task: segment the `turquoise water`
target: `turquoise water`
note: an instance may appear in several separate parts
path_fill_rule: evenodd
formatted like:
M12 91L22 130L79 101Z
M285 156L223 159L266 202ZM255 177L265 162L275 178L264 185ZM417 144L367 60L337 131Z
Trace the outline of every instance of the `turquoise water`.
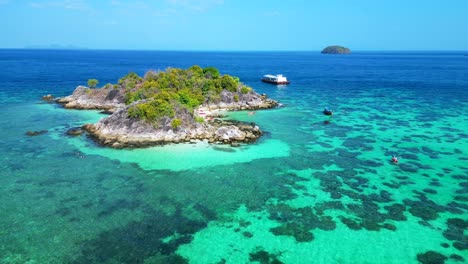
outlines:
M0 173L0 263L444 263L464 263L468 258L468 116L468 59L456 53L364 53L347 56L323 56L313 53L224 53L81 51L36 51L0 50L1 73L0 106L3 117L0 121L1 168ZM185 67L194 64L219 67L222 72L236 75L249 85L284 104L279 109L256 111L254 116L242 111L229 113L230 118L257 123L266 134L254 144L235 147L198 143L130 150L116 150L97 146L85 136L71 137L65 135L66 129L106 117L96 111L65 110L56 105L40 103L39 96L50 93L64 96L91 77L111 83L130 70L141 74L148 69L163 69L168 66ZM288 86L274 86L261 83L258 78L265 73L284 73L293 82ZM321 111L326 105L336 111L333 118L322 115ZM48 130L43 134L31 137L24 132ZM398 166L390 162L391 154L401 157Z

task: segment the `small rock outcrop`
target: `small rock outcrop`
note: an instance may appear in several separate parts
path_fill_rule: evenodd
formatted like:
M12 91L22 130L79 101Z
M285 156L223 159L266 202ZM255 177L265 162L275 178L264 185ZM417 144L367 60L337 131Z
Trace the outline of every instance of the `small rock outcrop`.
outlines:
M229 111L250 110L270 109L278 106L278 102L267 98L268 97L264 94L261 95L252 91L245 94L238 94L225 90L220 93L221 99L219 102L210 103L206 103L203 105L209 109L224 109Z
M44 96L42 96L41 100L45 101L46 102L52 102L56 99L55 98L53 95L49 94L48 94Z
M45 134L49 131L45 130L41 130L39 131L27 131L25 134L28 136L36 136L40 135Z
M351 53L350 49L342 46L338 46L337 45L333 46L329 46L325 48L320 52L323 54L349 54Z
M80 127L75 127L68 129L66 132L67 135L72 136L78 136L84 133L85 131Z
M90 88L83 86L78 86L74 91L72 95L57 99L57 102L64 105L65 108L72 109L96 109L101 110L114 111L125 106L124 100L124 96L121 89L115 89L112 87L106 87L98 89Z

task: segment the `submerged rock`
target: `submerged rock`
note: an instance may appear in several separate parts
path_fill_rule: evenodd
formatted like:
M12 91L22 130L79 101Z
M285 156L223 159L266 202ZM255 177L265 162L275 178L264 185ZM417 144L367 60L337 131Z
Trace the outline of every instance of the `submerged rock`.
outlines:
M29 136L36 136L44 134L48 132L47 130L42 130L38 131L27 131L25 134Z
M48 102L52 102L56 99L55 98L53 95L49 94L48 95L42 96L41 100Z
M74 127L69 129L68 129L66 133L67 135L72 136L77 136L83 134L85 131L80 127Z
M108 109L110 110L104 110L99 113L109 115L112 114L114 112L113 109Z
M461 262L465 261L465 259L461 256L456 254L452 254L451 256L450 254L450 258L456 261Z
M445 256L437 252L433 251L428 251L424 253L417 254L417 259L420 263L425 264L443 264L448 258Z
M264 250L257 249L257 251L249 253L249 259L251 262L266 263L279 264L283 263L276 257L278 257L276 254L272 254Z
M278 227L272 228L269 230L276 236L291 236L295 238L297 242L309 242L313 240L314 236L307 228L302 225L295 223L287 223L283 225Z

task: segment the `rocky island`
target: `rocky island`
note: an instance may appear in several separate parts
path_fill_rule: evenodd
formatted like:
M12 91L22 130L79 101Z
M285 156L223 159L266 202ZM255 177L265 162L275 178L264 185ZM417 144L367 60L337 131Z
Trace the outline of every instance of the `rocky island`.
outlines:
M113 148L140 147L172 143L189 142L195 140L206 140L211 143L222 143L234 145L244 142L253 142L262 135L262 131L253 123L216 119L220 111L269 109L278 106L277 102L255 92L249 87L240 82L239 78L228 75L221 75L217 69L213 67L202 68L195 65L187 69L169 68L165 71L148 71L143 78L134 73L130 73L119 80L117 84L107 84L101 88L92 88L78 85L72 95L57 99L65 108L74 109L101 109L111 114L107 117L102 119L97 124L86 124L82 127L99 143ZM97 84L97 80L92 79L88 84Z
M324 54L350 54L351 52L349 48L344 47L335 45L336 46L329 46L322 50L321 53Z

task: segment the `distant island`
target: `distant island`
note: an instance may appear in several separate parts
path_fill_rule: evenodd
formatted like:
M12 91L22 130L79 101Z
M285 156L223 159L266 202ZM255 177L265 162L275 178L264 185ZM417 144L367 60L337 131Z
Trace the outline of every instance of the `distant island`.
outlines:
M329 46L322 50L321 53L324 54L350 54L351 52L349 48L344 47L334 45L336 46Z
M88 87L78 86L70 96L57 99L56 102L63 104L65 108L76 109L97 109L104 110L111 115L94 124L87 124L82 127L98 142L104 145L117 148L130 147L139 147L170 143L188 142L196 140L205 140L211 143L215 142L236 145L254 141L262 135L262 131L253 123L247 123L218 119L221 110L249 110L251 115L253 110L277 107L277 102L255 92L251 88L240 82L239 78L228 75L221 75L217 69L213 67L202 68L196 65L187 69L169 68L165 71L148 71L143 78L134 73L130 73L120 79L117 84L107 84L100 88L92 88L98 85L98 80L92 78L88 82Z
M86 47L82 47L73 45L64 45L54 44L51 44L47 45L33 45L25 46L22 48L27 49L41 49L50 50L48 49L57 50L82 50L87 49Z

